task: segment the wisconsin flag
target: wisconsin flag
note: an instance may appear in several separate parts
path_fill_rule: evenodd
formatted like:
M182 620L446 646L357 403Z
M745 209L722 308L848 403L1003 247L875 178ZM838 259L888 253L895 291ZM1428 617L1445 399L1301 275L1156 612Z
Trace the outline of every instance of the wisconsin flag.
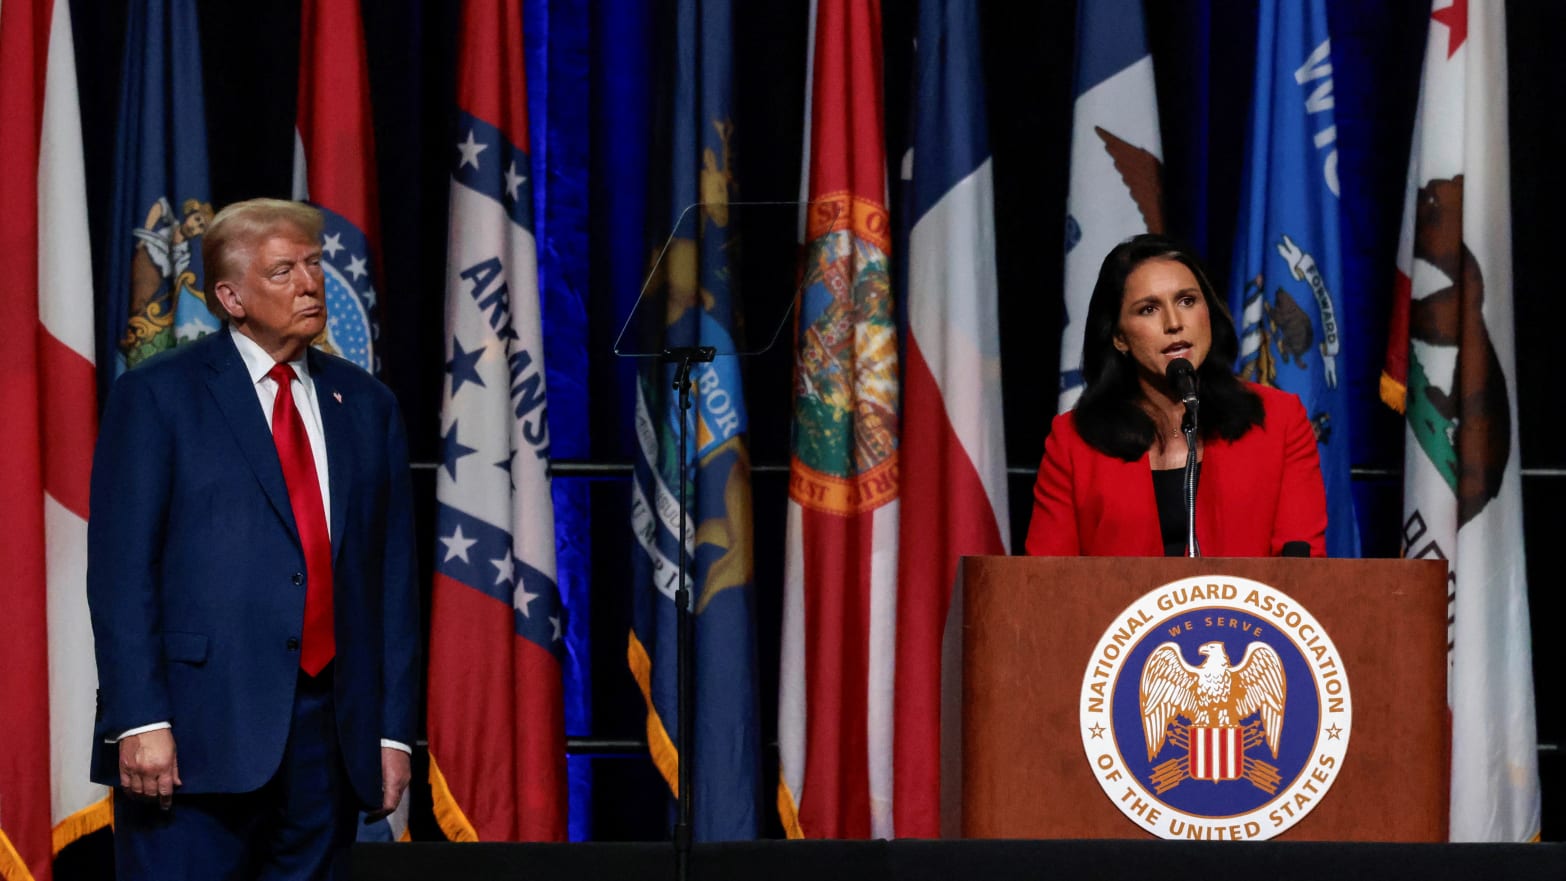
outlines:
M549 474L549 438L530 174L521 0L469 0L463 7L460 35L456 129L452 139L446 303L447 357L442 416L443 460L437 471L436 552L431 622L427 725L435 818L449 839L463 841L565 840L567 822L562 680L563 610L555 579L555 538Z
M1078 6L1073 117L1066 228L1064 286L1066 313L1061 342L1060 412L1071 409L1082 392L1082 345L1087 307L1104 255L1123 239L1141 232L1162 232L1162 152L1152 60L1147 47L1141 0L1081 0Z
M1505 17L1503 3L1478 0L1439 1L1432 11L1409 169L1383 397L1406 415L1403 542L1405 557L1447 559L1452 575L1449 585L1449 700L1452 716L1451 838L1456 841L1524 841L1539 838L1541 814L1521 503L1512 289Z
M897 332L889 270L891 224L887 209L880 5L872 0L821 0L813 5L807 116L805 242L795 339L794 398L779 691L780 815L789 837L890 837L893 833L893 678L896 644L899 484Z
M1304 404L1317 440L1328 503L1327 552L1332 557L1358 557L1360 548L1350 484L1350 430L1343 348L1345 295L1341 288L1337 162L1331 53L1325 1L1267 0L1259 9L1256 71L1229 302L1241 339L1239 370L1244 378L1295 393Z
M675 4L667 61L671 113L657 127L668 134L669 169L652 233L660 239L673 231L648 290L663 306L641 350L657 352L667 347L710 346L718 353L713 361L693 365L691 409L683 411L674 388L674 364L647 364L638 377L635 417L636 453L631 505L634 536L632 625L627 661L647 703L646 729L653 762L677 796L682 762L690 761L692 835L699 841L756 838L760 743L754 636L754 555L747 415L740 363L741 292L731 269L742 206L729 204L736 189L733 149L731 5L725 0L683 0ZM693 636L690 756L680 754L676 590L680 585L681 542L687 557ZM681 490L688 506L681 521Z
M315 342L316 347L339 355L378 375L381 361L375 345L379 333L378 282L380 269L377 182L366 48L358 0L303 0L301 7L301 40L292 197L309 201L324 212L323 261L328 322L324 336Z
M907 318L902 393L902 517L900 526L895 695L895 833L902 837L939 838L941 646L960 556L972 554L1006 554L1010 533L1002 412L992 164L988 143L978 9L966 0L924 0L919 5L916 53L916 116L911 179L907 188L912 225L908 244Z
M0 876L11 881L51 879L53 855L78 837L110 824L108 790L87 780L96 675L85 588L88 482L96 425L93 297L83 153L70 12L65 0L5 0L0 5L0 201L0 251L12 259L0 283L0 309L14 324L0 355L0 521L5 533L0 545L0 604L9 627L0 643L0 704L4 717L4 749L0 751Z
M156 353L219 329L219 322L205 305L200 239L214 214L210 193L201 65L190 61L201 57L196 4L191 0L137 0L128 11L113 181L114 196L101 359L108 381Z

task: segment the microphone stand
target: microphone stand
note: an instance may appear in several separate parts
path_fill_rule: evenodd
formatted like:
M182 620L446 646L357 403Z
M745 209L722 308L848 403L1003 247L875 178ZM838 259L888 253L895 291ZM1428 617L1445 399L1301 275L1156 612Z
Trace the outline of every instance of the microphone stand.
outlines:
M1197 438L1199 401L1193 389L1184 396L1185 411L1182 421L1182 430L1187 444L1188 450L1184 473L1184 499L1187 517L1187 557L1196 558L1201 556L1196 533L1195 504L1198 461Z
M692 837L692 796L691 787L693 754L689 747L694 720L691 680L694 636L687 545L685 536L687 503L687 416L692 404L690 373L693 364L713 362L716 351L712 346L666 347L660 355L661 361L677 365L673 387L679 394L679 470L678 585L674 599L677 616L677 712L678 726L676 747L678 755L676 820L674 830L677 881L687 879Z

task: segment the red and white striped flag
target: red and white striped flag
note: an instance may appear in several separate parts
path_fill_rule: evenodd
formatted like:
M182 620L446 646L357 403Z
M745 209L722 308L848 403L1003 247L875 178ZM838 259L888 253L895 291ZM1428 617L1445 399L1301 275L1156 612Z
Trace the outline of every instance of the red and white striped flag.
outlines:
M107 790L88 781L96 676L85 590L88 483L96 424L93 303L82 146L69 7L65 0L6 0L0 7L0 226L0 251L14 259L0 282L0 313L11 317L14 329L0 348L0 527L0 601L9 625L0 645L0 706L4 706L4 749L0 751L0 876L10 881L50 879L52 855L71 840L109 824Z
M1541 814L1520 482L1511 257L1505 6L1500 0L1436 0L1431 16L1406 194L1383 397L1406 414L1403 535L1405 557L1447 559L1452 575L1449 585L1449 701L1452 717L1451 839L1458 841L1521 841L1539 837Z
M780 756L779 811L790 837L889 837L892 833L892 733L899 491L897 335L889 273L891 228L886 199L880 6L875 0L820 0L812 9L811 67L807 118L805 242L795 350L794 414L785 572L779 722Z
M895 833L902 838L940 836L940 712L942 645L960 556L1005 553L1010 532L1002 413L992 165L988 144L978 10L966 0L925 0L920 4L917 49L917 116L909 185L908 328L903 369L902 499L896 663L895 756Z

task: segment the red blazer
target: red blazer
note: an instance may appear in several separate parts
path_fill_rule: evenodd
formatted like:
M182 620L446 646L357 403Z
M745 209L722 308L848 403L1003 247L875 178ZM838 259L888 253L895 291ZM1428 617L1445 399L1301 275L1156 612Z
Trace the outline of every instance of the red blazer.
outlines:
M1295 395L1269 387L1247 384L1263 401L1266 420L1236 441L1204 441L1196 514L1198 542L1204 557L1250 557L1279 555L1286 541L1308 541L1312 556L1325 556L1326 502L1316 442L1303 406ZM1078 434L1073 412L1055 417L1034 488L1034 504L1025 547L1029 555L1163 556L1163 546L1148 454L1130 463L1091 448Z

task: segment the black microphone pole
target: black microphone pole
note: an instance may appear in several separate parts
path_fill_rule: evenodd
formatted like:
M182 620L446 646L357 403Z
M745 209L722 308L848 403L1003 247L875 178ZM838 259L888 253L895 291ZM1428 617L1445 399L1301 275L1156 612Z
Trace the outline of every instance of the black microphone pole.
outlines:
M690 747L693 718L692 685L691 680L694 634L688 573L689 563L685 536L687 503L687 415L692 403L690 373L694 363L712 362L716 348L709 346L667 347L660 356L663 361L677 364L673 388L678 391L680 416L679 461L678 584L675 596L677 615L677 744L678 762L676 799L677 809L674 836L677 881L687 879L693 829L692 791L691 787L693 756Z
M1184 473L1184 497L1187 519L1187 557L1194 558L1202 556L1196 534L1195 503L1197 484L1198 453L1197 443L1199 400L1197 392L1197 379L1194 367L1187 359L1179 358L1170 362L1166 369L1166 376L1185 406L1182 429L1188 449Z

